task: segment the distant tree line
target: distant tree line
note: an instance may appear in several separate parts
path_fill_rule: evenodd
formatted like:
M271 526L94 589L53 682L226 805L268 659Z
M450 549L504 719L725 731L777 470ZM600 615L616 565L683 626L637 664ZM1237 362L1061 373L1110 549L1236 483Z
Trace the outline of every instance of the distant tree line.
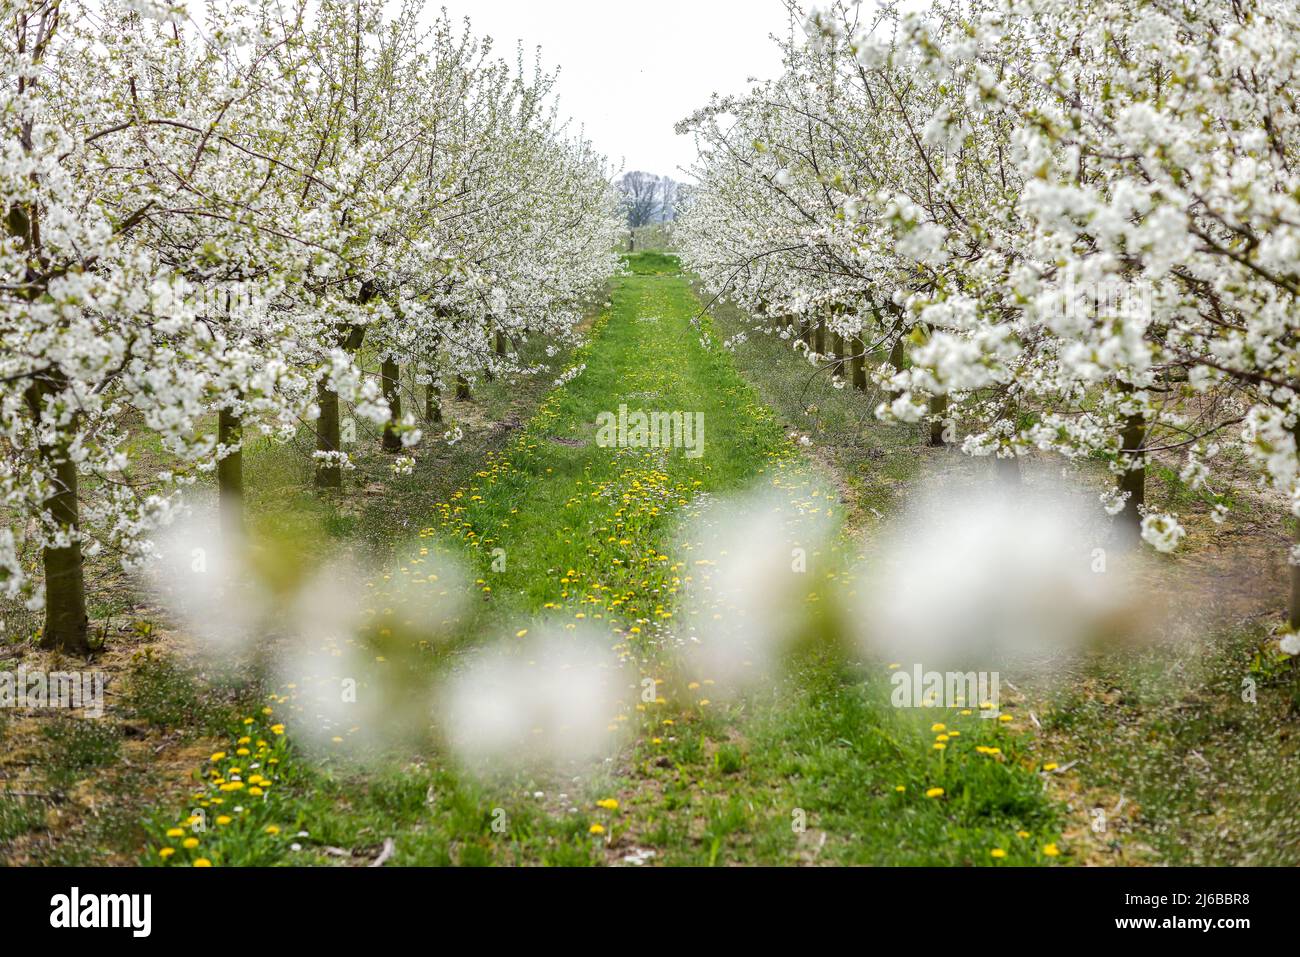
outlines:
M673 222L686 197L687 187L668 177L641 171L632 171L624 174L615 181L629 229L636 229L645 226Z

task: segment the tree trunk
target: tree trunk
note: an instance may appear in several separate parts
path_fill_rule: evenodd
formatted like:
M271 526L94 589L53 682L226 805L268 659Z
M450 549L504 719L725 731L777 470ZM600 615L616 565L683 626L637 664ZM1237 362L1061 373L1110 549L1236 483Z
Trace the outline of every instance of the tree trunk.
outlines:
M1121 494L1128 493L1123 510L1116 519L1121 534L1126 541L1133 543L1139 541L1142 517L1139 508L1145 504L1146 458L1141 454L1125 454L1120 457L1127 464L1138 463L1138 468L1130 468L1118 477L1117 488ZM1127 452L1135 453L1142 448L1146 435L1146 425L1141 415L1127 416L1122 434L1122 448Z
M317 421L317 452L341 452L339 396L322 381L318 384L317 403L320 409L320 416ZM314 486L323 489L342 489L342 467L335 462L317 462ZM366 326L355 325L346 328L338 343L350 353L355 353L363 343ZM364 283L358 299L362 303L368 303L374 296L374 291L368 284Z
M1300 631L1300 564L1296 564L1294 558L1289 566L1290 576L1289 619L1290 628L1294 631ZM1294 542L1300 553L1300 520L1298 518L1294 534ZM1298 444L1300 444L1300 425L1299 423L1293 433Z
M835 360L832 369L832 374L837 377L843 377L845 364L843 360L845 352L844 345L844 338L838 333L832 333L832 354Z
M814 350L819 357L826 354L826 341L825 337L826 333L825 324L819 320L816 322L814 334Z
M459 400L469 400L471 397L470 387L468 379L463 375L458 374L456 378L456 398Z
M320 409L320 414L317 420L317 443L316 447L318 452L341 452L339 400L337 393L329 389L323 381L318 387L317 403ZM315 487L323 489L342 489L342 469L337 462L319 461L315 473Z
M905 348L900 334L900 337L895 339L891 349L888 361L889 365L897 372L902 371L905 358ZM891 394L897 395L896 390L890 390Z
M902 337L896 339L891 348L889 359L889 363L895 371L902 371L904 360L905 362L905 349Z
M865 344L861 338L854 338L851 342L850 348L852 353L850 363L852 382L855 389L863 392L867 390L866 360L865 353Z
M40 647L59 650L70 655L84 656L90 652L82 553L79 540L63 548L45 548L42 555L45 580L45 620ZM76 530L79 526L78 477L76 465L62 452L44 448L40 452L52 474L56 490L44 503L54 521L61 527Z
M86 604L83 559L80 542L75 539L66 547L45 547L42 552L45 587L45 619L39 646L46 649L57 649L67 654L84 656L89 653L89 625ZM68 456L66 446L38 444L38 454L54 488L43 504L55 526L75 533L79 526L78 474L76 465ZM26 391L25 400L34 422L39 424L44 408L46 395L64 385L61 378L55 381L35 380Z
M1300 631L1300 564L1291 563L1290 570L1289 623L1293 631ZM1297 522L1294 538L1296 546L1300 550L1300 521Z
M942 447L946 445L944 434L946 427L946 415L949 404L948 395L935 395L930 398L930 410L931 418L929 443L931 447Z
M1289 623L1292 631L1300 631L1300 564L1295 564L1293 560L1289 567L1290 574ZM1300 550L1300 521L1298 521L1294 535L1294 543Z
M399 363L391 359L386 359L381 362L381 379L383 395L390 408L389 418L385 426L381 442L384 451L399 451L403 448L400 434L397 428L401 420L400 375Z
M503 358L507 356L507 345L505 336L499 330L494 332L492 350L495 356ZM485 380L489 382L495 381L495 374L490 363L485 368Z
M425 421L431 423L439 423L443 422L441 403L441 397L437 386L434 381L426 383L425 398ZM434 373L429 373L432 380Z
M243 531L243 504L244 490L242 464L242 419L226 407L219 410L218 429L218 443L224 447L239 446L241 447L226 454L218 463L217 468L219 520L223 534L230 543L238 541Z

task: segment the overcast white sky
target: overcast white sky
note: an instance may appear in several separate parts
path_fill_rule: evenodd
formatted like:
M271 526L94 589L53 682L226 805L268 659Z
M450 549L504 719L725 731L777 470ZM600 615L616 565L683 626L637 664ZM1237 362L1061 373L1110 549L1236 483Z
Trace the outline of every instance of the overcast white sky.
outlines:
M544 64L562 68L558 86L562 112L584 125L589 139L616 165L684 178L680 167L689 165L695 154L692 138L675 136L673 124L707 103L710 94L743 92L748 77L769 78L780 71L780 52L768 36L787 30L784 5L778 0L649 0L637 4L626 0L447 0L428 3L431 14L444 4L455 20L469 15L475 34L493 36L498 51L513 58L516 40L523 40L529 55L540 44Z

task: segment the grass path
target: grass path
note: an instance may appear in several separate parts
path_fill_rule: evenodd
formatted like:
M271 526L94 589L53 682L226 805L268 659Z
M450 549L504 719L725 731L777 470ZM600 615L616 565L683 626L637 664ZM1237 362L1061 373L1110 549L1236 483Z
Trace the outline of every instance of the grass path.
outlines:
M184 864L336 863L374 858L391 839L393 864L612 863L627 859L674 864L847 862L881 864L1044 864L1054 855L1060 822L1013 722L981 721L977 710L902 712L889 707L886 662L857 663L824 639L791 656L783 677L761 691L731 696L707 674L681 674L680 693L647 704L633 697L612 724L624 744L604 765L475 780L427 750L365 765L305 755L295 742L294 725L309 712L291 690L237 727L229 748L207 764L194 801L204 816L230 819L189 842L187 823L171 814L155 819L146 861ZM708 319L692 324L701 306L673 259L650 253L634 257L571 371L503 454L488 457L471 481L433 509L432 522L391 574L399 581L426 575L429 552L446 549L472 567L474 603L456 622L457 640L438 653L385 627L381 660L415 648L414 668L453 669L464 646L507 641L542 622L600 628L626 662L648 677L666 674L665 649L691 628L707 642L710 616L688 622L681 597L703 574L677 547L679 521L708 503L756 484L774 488L802 510L840 521L843 508L714 339ZM620 407L704 413L704 455L692 459L681 449L608 449L595 442L597 416ZM840 537L819 556L804 601L814 606L828 587L852 588L842 569L847 540ZM822 618L816 629L834 632L837 623Z

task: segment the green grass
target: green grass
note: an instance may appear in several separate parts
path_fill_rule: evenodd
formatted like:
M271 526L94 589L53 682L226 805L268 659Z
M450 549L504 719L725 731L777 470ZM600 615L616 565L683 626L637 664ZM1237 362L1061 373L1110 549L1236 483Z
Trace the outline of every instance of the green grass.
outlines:
M169 863L186 863L201 855L218 864L335 863L373 859L391 838L394 864L589 864L652 851L657 864L842 862L892 864L1038 863L1058 832L1059 818L1013 729L969 715L899 712L887 705L882 666L852 667L820 643L794 655L787 676L775 687L712 706L701 702L644 707L628 715L635 739L613 763L574 775L537 770L477 780L444 763L436 750L423 749L362 766L310 756L294 743L294 698L283 698L288 734L272 737L261 714L248 717L256 731L234 728L227 753L203 769L209 780L228 781L231 761L276 759L275 781L255 803L238 794L242 815L204 832L197 848L183 848L165 831L187 826L174 809L157 812L146 861L158 861L160 847L177 848ZM647 253L628 257L629 272L616 282L610 311L572 362L584 370L550 395L506 449L478 459L460 488L418 503L395 496L424 543L448 550L472 566L480 600L460 628L461 642L501 641L539 618L608 628L628 657L653 674L664 664L649 633L675 623L677 587L691 572L672 544L678 520L702 495L723 496L782 474L792 494L810 495L821 480L803 462L776 415L740 374L707 317L693 326L702 306L671 256ZM705 455L689 459L681 449L606 449L596 444L597 417L627 407L705 413ZM888 437L859 480L865 498L877 476L909 476L915 467L894 452L905 440ZM861 413L847 402L818 414L819 431L840 430L852 449L874 439L850 439ZM965 726L946 751L934 750L934 721ZM421 561L413 550L394 574L410 573ZM252 758L230 757L246 735ZM411 663L431 670L454 665L454 660ZM401 540L388 523L376 539ZM196 792L196 802L218 795L210 788ZM613 798L618 808L597 807L597 800Z
M171 659L146 652L135 657L125 683L124 702L126 714L156 729L179 732L185 736L220 734L232 723L237 715L261 700L258 687L227 676L199 675Z
M996 722L929 709L922 715L892 711L880 686L836 661L807 657L767 699L746 702L754 719L734 711L691 726L660 746L640 748L635 785L643 794L628 798L629 830L641 844L657 848L663 863L695 865L730 863L813 863L927 865L994 863L993 848L1006 850L1005 864L1044 863L1041 848L1055 839L1061 816L1043 797L1040 781L1019 765L1018 736ZM936 720L961 733L943 753L933 751L931 726ZM976 746L1001 748L1001 757L977 754ZM943 788L943 795L926 797L933 788Z
M668 558L642 564L637 555L650 545L663 545L672 527L674 510L701 492L727 492L743 486L775 455L788 452L770 411L755 403L751 392L719 351L702 348L688 322L699 306L681 278L641 269L643 260L656 269L670 258L649 252L634 258L636 274L621 281L614 292L612 316L576 361L587 366L581 376L546 402L507 458L493 463L461 496L440 507L441 531L461 541L483 574L490 574L493 592L528 612L569 599L582 588L590 595L596 582L609 589L636 589L630 608L642 616L660 603L648 596L670 566ZM617 412L621 404L633 409L702 412L705 423L705 449L700 459L689 459L682 450L610 450L596 446L597 416ZM491 549L505 548L506 571L491 573ZM634 486L647 491L622 508L621 496ZM561 582L569 568L578 569L581 582Z
M0 851L6 842L35 829L44 821L43 807L37 802L24 797L16 797L0 794Z
M122 737L121 729L113 722L75 718L57 718L51 720L41 728L45 746L42 758L42 769L51 783L58 787L64 787L82 777L86 772L101 768L114 762L120 750Z
M1097 854L1130 862L1149 861L1182 866L1218 865L1295 866L1300 863L1300 848L1293 837L1300 832L1300 814L1292 798L1300 781L1300 745L1294 732L1300 708L1300 683L1292 663L1279 663L1261 655L1268 636L1255 627L1188 642L1184 647L1143 654L1113 654L1096 657L1069 687L1050 695L1043 717L1044 730L1065 759L1080 759L1079 781L1094 794L1088 805L1101 807L1107 814L1107 830L1097 836Z
M624 254L622 258L626 267L636 276L673 276L680 272L680 261L677 256L660 251L645 251L632 254Z

